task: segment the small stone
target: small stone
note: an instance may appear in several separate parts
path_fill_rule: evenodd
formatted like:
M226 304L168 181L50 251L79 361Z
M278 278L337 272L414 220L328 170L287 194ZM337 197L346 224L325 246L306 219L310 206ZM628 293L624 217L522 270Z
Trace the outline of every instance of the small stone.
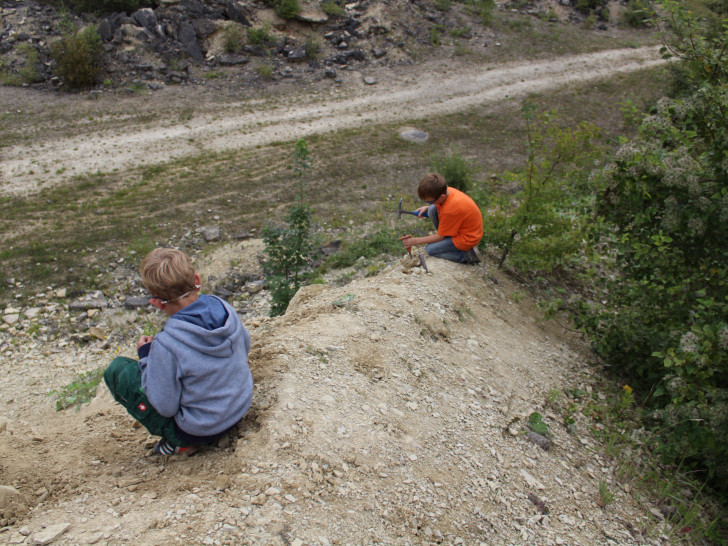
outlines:
M69 529L71 525L70 523L59 523L61 524L52 525L40 532L35 534L32 538L32 544L43 545L49 544L52 542Z
M7 324L12 326L12 325L16 324L19 320L19 315L17 314L7 314L3 316L3 321Z
M55 295L58 298L65 298L67 293L66 289L64 288L58 290L56 290Z
M406 141L417 143L426 143L429 137L428 133L420 130L414 129L404 129L399 133L401 138Z
M207 226L202 229L202 233L204 238L206 242L212 242L221 240L221 230L219 226Z
M375 77L368 76L363 78L365 79L363 80L366 85L375 85L379 82L378 81Z

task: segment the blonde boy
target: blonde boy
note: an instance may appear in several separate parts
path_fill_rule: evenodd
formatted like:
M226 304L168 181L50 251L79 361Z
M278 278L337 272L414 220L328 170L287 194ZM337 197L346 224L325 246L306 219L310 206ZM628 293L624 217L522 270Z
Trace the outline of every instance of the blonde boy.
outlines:
M142 262L140 270L143 284L151 295L149 302L169 317L162 331L155 336L142 335L137 342L138 361L124 357L115 358L105 372L104 379L114 398L153 435L162 436L153 448L158 455L191 454L198 446L212 443L229 431L247 413L252 400L253 382L247 361L250 345L250 336L233 308L225 301L214 296L200 295L201 282L187 255L176 249L158 248L148 254Z

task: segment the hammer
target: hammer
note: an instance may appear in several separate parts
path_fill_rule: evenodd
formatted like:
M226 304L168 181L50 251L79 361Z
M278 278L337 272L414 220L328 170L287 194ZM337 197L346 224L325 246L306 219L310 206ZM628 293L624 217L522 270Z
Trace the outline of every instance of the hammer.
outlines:
M400 219L402 214L404 213L413 215L421 218L425 218L429 217L428 212L427 210L424 211L422 215L421 215L416 211L407 211L402 209L402 206L403 198L401 198L398 203L398 208L397 212L398 216L398 219Z

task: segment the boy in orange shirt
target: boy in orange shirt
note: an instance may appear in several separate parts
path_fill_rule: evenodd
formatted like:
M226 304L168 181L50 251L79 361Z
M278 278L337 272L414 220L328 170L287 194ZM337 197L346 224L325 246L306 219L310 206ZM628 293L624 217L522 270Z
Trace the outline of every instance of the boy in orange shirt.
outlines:
M438 174L428 174L422 180L418 188L418 197L429 204L416 210L421 218L426 210L438 233L422 237L414 237L407 235L401 238L406 250L413 246L425 244L427 253L431 256L456 262L476 264L480 262L476 248L483 235L483 221L481 212L476 203L462 191L448 187L444 177Z

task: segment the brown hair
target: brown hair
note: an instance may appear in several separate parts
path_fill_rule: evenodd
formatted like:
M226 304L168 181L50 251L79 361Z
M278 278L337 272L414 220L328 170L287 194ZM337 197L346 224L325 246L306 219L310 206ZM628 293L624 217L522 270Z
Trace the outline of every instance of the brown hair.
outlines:
M195 289L195 271L189 258L184 252L171 248L157 248L149 253L143 260L140 267L140 272L144 286L149 291L151 295L165 300L172 301Z
M421 200L433 201L437 199L447 191L447 184L445 179L441 174L429 173L421 181L418 188L418 195Z

